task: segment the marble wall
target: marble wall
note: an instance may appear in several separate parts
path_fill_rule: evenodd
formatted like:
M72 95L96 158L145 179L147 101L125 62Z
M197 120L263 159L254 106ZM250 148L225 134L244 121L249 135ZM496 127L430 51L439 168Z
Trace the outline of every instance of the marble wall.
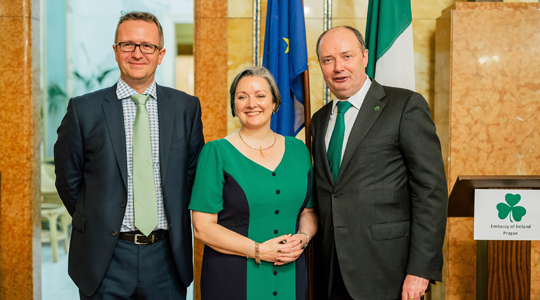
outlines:
M437 89L435 109L435 118L448 158L447 166L448 184L452 186L459 175L540 175L540 167L537 162L540 157L540 135L535 129L540 126L540 71L538 58L540 39L540 3L456 3L455 8L448 9L438 21L437 44ZM474 299L476 292L476 243L473 239L473 218L450 218L448 223L447 268L446 299ZM540 299L540 272L535 266L539 264L540 243L534 241L531 250L531 299Z
M227 132L227 66L227 56L228 50L227 43L227 32L228 22L227 17L228 5L227 0L195 0L194 25L194 42L195 96L199 97L201 103L204 138L206 142L224 137ZM194 275L194 283L195 299L200 299L200 274L204 244L196 239L194 245L194 260L195 264Z
M2 28L2 37L0 41L0 89L3 94L0 100L0 171L1 175L0 196L0 299L40 299L41 281L40 272L41 250L40 233L41 224L40 219L39 182L40 151L39 54L39 0L14 0L12 1L0 1L0 28Z

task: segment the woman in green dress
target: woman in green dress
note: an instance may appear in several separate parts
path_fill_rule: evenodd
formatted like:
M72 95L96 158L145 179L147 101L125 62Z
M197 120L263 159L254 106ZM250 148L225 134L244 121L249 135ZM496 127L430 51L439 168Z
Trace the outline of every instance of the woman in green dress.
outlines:
M225 138L207 143L200 154L190 206L195 237L205 243L201 280L201 300L227 299L242 300L287 299L306 299L307 291L306 264L303 251L317 230L317 217L311 200L312 182L312 167L310 155L304 143L292 137L285 137L273 132L270 127L271 115L277 111L281 98L274 79L267 69L259 67L249 67L238 74L232 83L230 91L232 114L240 119L241 128Z

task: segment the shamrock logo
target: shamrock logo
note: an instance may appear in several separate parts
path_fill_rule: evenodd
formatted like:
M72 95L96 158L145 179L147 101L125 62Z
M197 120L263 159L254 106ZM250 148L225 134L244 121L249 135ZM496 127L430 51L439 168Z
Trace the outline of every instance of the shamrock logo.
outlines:
M520 222L522 218L526 213L526 208L519 206L515 206L521 200L521 196L518 194L509 194L511 193L505 195L505 200L507 204L503 203L499 203L496 207L498 211L498 217L502 220L506 218L506 217L510 215L510 221L513 222L512 215L516 221Z

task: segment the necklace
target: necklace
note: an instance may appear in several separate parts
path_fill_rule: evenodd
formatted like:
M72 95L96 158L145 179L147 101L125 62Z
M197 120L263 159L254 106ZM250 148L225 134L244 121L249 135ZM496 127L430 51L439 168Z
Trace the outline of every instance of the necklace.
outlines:
M275 145L277 138L275 134L274 135L274 141L272 145L268 147L263 149L261 146L258 148L253 147L246 143L242 137L239 130L238 134L243 143L250 148L256 150L260 151L260 153L261 157L265 158L264 154L263 153L264 150L267 150L271 148Z

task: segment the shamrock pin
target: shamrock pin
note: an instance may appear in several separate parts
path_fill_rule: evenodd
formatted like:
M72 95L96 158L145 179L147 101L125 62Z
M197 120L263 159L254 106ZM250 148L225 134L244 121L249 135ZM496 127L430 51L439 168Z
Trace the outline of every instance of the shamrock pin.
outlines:
M377 106L373 109L376 111L377 111L381 108L378 106Z
M513 222L512 215L516 221L520 222L522 218L526 213L526 208L519 206L515 206L521 200L521 196L518 194L509 194L511 193L505 195L505 200L507 204L503 203L499 203L496 207L498 211L498 217L502 220L506 218L506 217L510 215L510 221Z

